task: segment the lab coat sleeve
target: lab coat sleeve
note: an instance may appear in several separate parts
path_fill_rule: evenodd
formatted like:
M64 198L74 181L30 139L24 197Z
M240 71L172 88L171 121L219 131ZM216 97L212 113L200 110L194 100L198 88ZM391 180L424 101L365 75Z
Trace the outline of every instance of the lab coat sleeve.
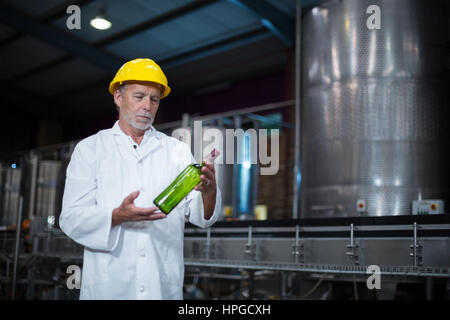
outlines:
M115 248L118 242L120 230L120 225L112 227L112 215L113 207L102 207L97 205L96 198L97 187L95 158L88 150L84 150L77 145L74 151L70 162L67 168L66 177L65 188L63 197L62 210L59 221L60 227L66 235L76 242L92 250L111 251Z
M187 212L186 214L190 223L202 228L207 228L211 226L219 219L222 209L222 198L220 190L218 186L217 187L215 207L212 215L209 219L205 219L204 214L205 216L203 202L201 192L194 190L187 196ZM188 157L186 161L186 165L196 162L189 149L188 148Z
M221 193L219 187L217 187L216 200L214 211L212 216L207 220L204 216L204 210L203 201L202 197L201 192L195 190L190 193L187 200L189 204L188 207L188 212L189 222L193 224L202 228L207 228L211 226L219 219L221 211L221 200L222 202Z

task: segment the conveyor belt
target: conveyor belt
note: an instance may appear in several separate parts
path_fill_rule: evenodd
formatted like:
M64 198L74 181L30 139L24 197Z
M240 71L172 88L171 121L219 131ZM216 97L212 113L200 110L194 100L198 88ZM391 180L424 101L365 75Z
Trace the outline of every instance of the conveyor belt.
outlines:
M391 216L369 217L356 217L334 218L301 219L291 219L269 220L262 221L252 220L230 221L219 221L214 224L214 227L226 228L245 227L251 226L256 227L294 227L297 225L304 227L309 226L347 226L351 224L358 225L411 225L415 222L418 224L450 224L450 214L440 214L438 215L413 215ZM189 223L190 226L195 227Z
M450 214L443 215L411 216L356 217L344 218L300 219L273 220L259 221L254 220L240 221L220 221L214 224L212 228L211 237L247 237L249 228L252 227L252 236L257 237L280 238L295 238L297 226L300 238L343 237L349 237L350 225L354 225L354 237L364 238L379 237L386 237L393 238L413 236L414 222L417 226L417 237L450 237ZM186 224L185 237L195 237L207 232L191 224Z

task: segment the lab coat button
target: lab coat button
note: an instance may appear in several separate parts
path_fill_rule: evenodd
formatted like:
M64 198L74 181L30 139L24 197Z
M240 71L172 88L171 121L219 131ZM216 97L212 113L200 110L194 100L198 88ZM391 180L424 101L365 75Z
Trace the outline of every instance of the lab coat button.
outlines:
M145 289L144 285L143 287L142 285L139 289L140 292L143 292Z

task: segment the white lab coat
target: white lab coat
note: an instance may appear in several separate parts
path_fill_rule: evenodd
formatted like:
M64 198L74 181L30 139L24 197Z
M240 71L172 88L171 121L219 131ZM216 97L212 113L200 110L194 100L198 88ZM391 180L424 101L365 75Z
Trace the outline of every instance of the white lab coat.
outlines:
M203 228L211 226L218 219L221 209L221 194L218 188L215 208L213 215L209 220L204 219L204 211L201 193L194 190L164 219L152 221L127 222L111 227L112 210L119 206L125 197L137 190L142 191L134 204L139 207L154 207L153 199L170 184L173 180L188 164L193 163L194 159L188 145L151 128L145 134L140 146L134 150L132 139L121 130L117 121L111 129L103 130L79 142L75 148L67 170L60 224L61 229L72 239L85 247L82 274L80 299L183 299L182 291L184 276L183 244L185 217L192 223Z

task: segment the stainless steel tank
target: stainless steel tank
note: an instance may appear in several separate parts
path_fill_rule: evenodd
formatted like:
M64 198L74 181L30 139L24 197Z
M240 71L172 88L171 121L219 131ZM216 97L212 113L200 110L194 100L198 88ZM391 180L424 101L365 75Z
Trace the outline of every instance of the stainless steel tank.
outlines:
M305 14L302 23L302 94L301 102L302 140L302 187L301 191L302 217L315 217L406 215L411 213L411 202L421 194L422 198L443 199L450 204L450 179L449 168L450 158L446 155L450 139L449 121L450 91L448 52L449 30L449 1L401 0L390 1L372 0L344 0L325 2ZM371 5L377 5L380 10L380 29L369 29L366 22L375 12L366 12ZM356 205L358 200L365 201L365 212L357 212Z
M22 170L18 167L14 167L2 166L1 169L1 179L0 194L1 192L0 200L1 198L0 207L0 225L16 225L17 221L17 217L19 208L19 203L21 183Z
M23 214L23 218L25 219L34 217L35 213L36 194L37 176L39 168L39 155L35 152L31 151L31 152L25 154L22 160L22 184L23 206L24 209Z
M57 215L59 215L61 209L59 205L61 201L61 190L62 186L60 184L62 171L61 168L61 162L53 160L41 160L39 163L39 169L37 183L36 197L35 216L44 217L52 217L53 223L55 220Z

